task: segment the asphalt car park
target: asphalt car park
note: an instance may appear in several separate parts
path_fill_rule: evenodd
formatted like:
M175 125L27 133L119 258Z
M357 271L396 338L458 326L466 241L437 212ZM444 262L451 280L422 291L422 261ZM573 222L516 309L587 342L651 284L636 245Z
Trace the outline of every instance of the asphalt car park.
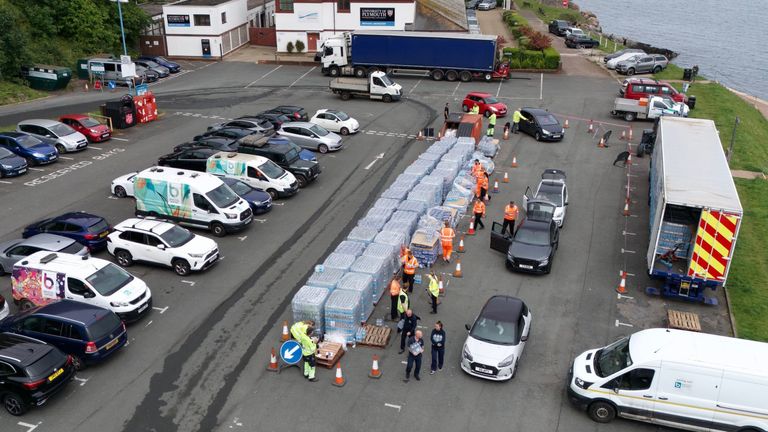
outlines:
M598 129L613 127L606 108L616 95L616 82L602 79L524 73L502 83L448 83L416 78L394 78L403 86L404 100L393 104L359 99L343 101L327 92L328 80L317 68L220 62L155 87L162 119L124 131L118 140L98 144L58 162L0 184L2 240L17 238L26 224L68 211L84 210L104 217L113 225L133 216L134 201L111 196L110 183L116 176L153 165L163 153L201 133L211 124L281 105L302 105L310 114L321 108L342 109L360 122L360 133L346 137L341 151L317 156L324 173L295 196L275 203L271 212L256 216L247 230L217 240L222 259L208 270L181 277L168 270L138 263L128 269L147 283L154 295L153 313L129 327L130 343L105 364L84 370L64 392L20 419L0 413L2 431L53 430L59 431L148 430L210 431L247 430L365 430L400 429L560 431L649 431L652 426L625 421L600 426L569 405L564 391L569 364L578 353L643 327L659 326L615 294L618 270L625 267L634 274L633 287L643 286L643 222L647 223L643 176L648 159L637 161L634 219L621 216L627 171L610 164L626 144L612 141L608 149L598 149L596 135L588 134L586 120L604 121ZM568 172L569 210L552 273L544 276L510 273L504 267L504 256L489 248L489 227L466 239L462 279L451 279L452 265L438 264L435 270L446 275L447 291L436 317L426 314L428 304L421 285L416 287L412 302L426 330L439 318L447 325L446 369L405 385L401 380L404 359L392 346L384 350L353 348L342 360L347 384L343 389L331 387L332 371L319 370L319 383L306 383L294 368L275 375L265 370L271 348L279 343L281 322L291 319L290 300L314 268L339 243L388 184L431 143L414 137L423 126L440 127L445 102L456 112L464 95L471 91L487 92L508 104L510 111L522 106L546 107L559 119L572 119L561 143L541 143L522 133L502 142L493 177L510 176L490 203L486 221L501 221L504 202L521 201L526 186L538 183L542 170L555 166ZM523 300L537 318L515 378L508 383L494 383L467 376L459 367L465 324L471 324L488 298L495 294L513 295ZM384 377L376 382L368 378L372 354L380 355ZM33 118L53 118L76 109L37 110ZM0 278L0 294L10 299L10 277ZM389 301L380 301L373 318L386 316ZM642 306L649 302L637 290L635 302ZM105 251L94 256L114 261ZM519 167L510 166L514 154Z

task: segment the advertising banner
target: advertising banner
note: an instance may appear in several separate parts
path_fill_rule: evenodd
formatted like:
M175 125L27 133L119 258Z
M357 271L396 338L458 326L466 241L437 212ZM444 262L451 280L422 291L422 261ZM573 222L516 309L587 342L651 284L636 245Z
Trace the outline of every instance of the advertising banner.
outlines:
M395 23L395 8L360 8L360 26L379 26L394 27Z

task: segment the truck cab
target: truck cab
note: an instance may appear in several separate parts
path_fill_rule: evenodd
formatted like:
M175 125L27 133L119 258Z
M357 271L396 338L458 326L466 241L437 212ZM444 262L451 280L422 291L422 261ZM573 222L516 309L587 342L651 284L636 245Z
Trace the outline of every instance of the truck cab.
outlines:
M349 46L351 46L350 37L350 33L344 33L343 35L330 37L323 42L315 56L315 60L321 62L321 73L335 77L342 75L342 68L347 67L349 63L348 57L350 53ZM344 75L351 75L351 73L344 73Z

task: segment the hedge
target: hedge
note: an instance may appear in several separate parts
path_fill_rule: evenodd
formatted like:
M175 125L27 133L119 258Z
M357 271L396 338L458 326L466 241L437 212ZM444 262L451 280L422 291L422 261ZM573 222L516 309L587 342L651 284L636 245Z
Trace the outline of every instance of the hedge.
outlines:
M509 62L511 69L558 69L560 60L560 54L553 48L548 48L542 51L527 50L518 48L505 47L503 50L503 59Z

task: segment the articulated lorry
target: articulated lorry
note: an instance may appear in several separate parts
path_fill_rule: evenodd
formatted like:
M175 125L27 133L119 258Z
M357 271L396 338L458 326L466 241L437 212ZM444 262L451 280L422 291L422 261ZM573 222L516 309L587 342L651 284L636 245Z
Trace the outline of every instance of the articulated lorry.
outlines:
M351 75L362 78L375 71L383 71L389 74L406 73L428 76L435 80L443 80L468 82L475 78L489 81L495 78L509 78L509 64L496 62L497 48L497 36L489 35L420 32L382 32L354 32L332 37L324 41L314 59L322 63L322 72L333 77Z
M647 288L647 293L715 304L717 299L704 297L705 288L715 289L725 284L732 260L743 212L736 188L714 122L710 120L664 116L659 119L656 141L653 149L650 174L650 239L647 254L647 265L650 276L664 280L663 289Z

